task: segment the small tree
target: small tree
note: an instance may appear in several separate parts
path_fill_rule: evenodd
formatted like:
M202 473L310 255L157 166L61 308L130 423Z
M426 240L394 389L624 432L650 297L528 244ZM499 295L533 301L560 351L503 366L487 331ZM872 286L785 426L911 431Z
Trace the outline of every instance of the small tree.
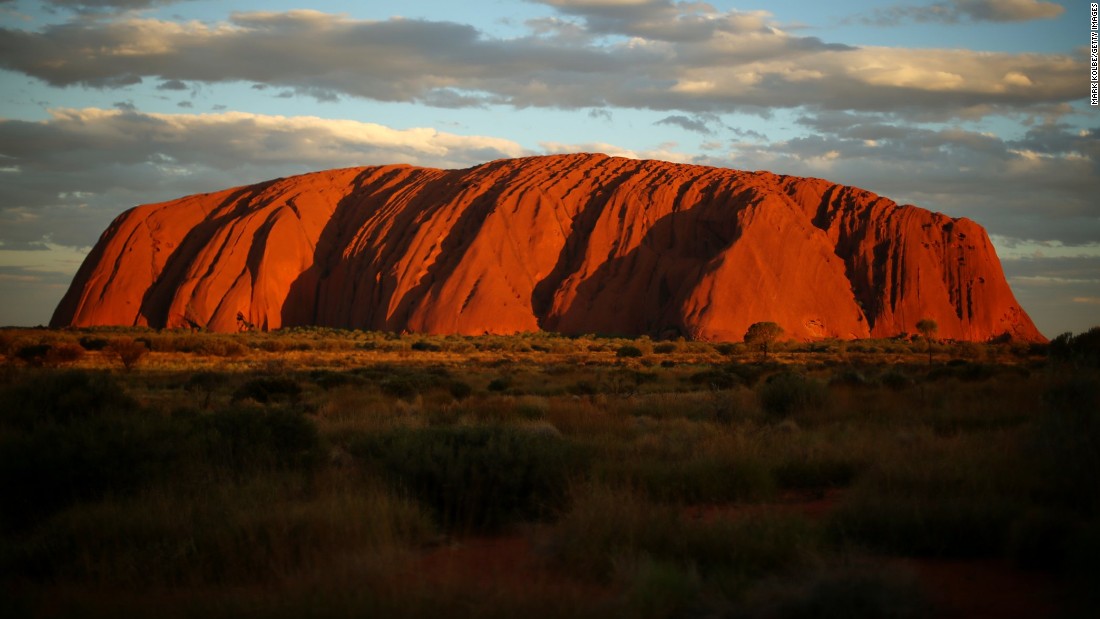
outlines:
M927 348L930 367L932 364L932 344L933 338L938 330L938 326L936 322L929 318L922 318L916 325L917 329L925 339L927 343Z
M115 339L110 345L110 349L119 359L127 371L132 370L148 350L144 342L127 337Z
M760 349L764 359L767 359L768 349L772 342L782 335L784 329L774 322L758 322L751 325L744 336L744 342L751 347Z

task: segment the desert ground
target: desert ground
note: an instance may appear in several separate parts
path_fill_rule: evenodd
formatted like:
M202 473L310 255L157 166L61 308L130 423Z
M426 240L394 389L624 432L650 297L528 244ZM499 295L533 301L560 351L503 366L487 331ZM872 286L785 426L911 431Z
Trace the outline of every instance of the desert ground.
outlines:
M100 328L0 330L0 598L4 617L132 616L439 617L1094 617L1100 606L1100 428L1098 329L1045 344L929 341L918 336L885 340L777 342L766 352L744 344L546 335L458 337L310 329L235 334Z

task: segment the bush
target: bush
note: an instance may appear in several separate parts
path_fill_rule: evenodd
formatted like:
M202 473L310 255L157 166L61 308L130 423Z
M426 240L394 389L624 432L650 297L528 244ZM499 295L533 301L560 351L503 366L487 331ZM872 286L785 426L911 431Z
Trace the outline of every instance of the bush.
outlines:
M1075 336L1068 332L1060 335L1050 342L1048 348L1049 354L1052 358L1064 361L1074 361L1085 365L1100 366L1100 325Z
M628 462L617 462L604 465L602 473L611 481L639 489L650 499L658 502L695 504L720 503L758 499L774 494L774 482L767 468L760 462L750 458L730 459L699 456L679 461L644 459Z
M322 461L323 451L319 433L315 425L301 414L289 410L252 408L245 407L221 411L192 419L191 434L196 439L202 458L202 464L236 473L260 470L311 470Z
M214 391L219 387L226 382L226 376L222 373L211 371L201 371L192 375L184 385L184 389L189 392L200 392L203 396L202 408L209 408Z
M0 393L4 412L0 420L5 425L26 429L49 423L66 423L76 420L100 417L112 413L134 411L138 405L109 374L98 372L70 370L33 375L23 382L11 386Z
M457 400L463 400L472 395L473 389L469 384L461 381L456 380L448 383L448 392Z
M616 356L620 358L637 358L642 357L644 353L639 347L632 345L622 345L616 351Z
M914 380L899 371L891 369L878 377L878 381L884 386L893 391L900 391L914 384Z
M677 351L677 347L676 343L672 342L664 342L654 345L653 349L655 353L660 354L668 354L673 353Z
M18 348L15 353L15 357L28 364L36 367L40 367L45 363L46 357L51 347L47 344L36 344L32 345L25 345Z
M765 412L774 417L783 418L812 409L818 409L824 406L828 397L828 392L821 384L802 375L788 372L771 376L757 391L759 401Z
M1064 510L1032 509L1012 523L1008 545L1008 554L1021 568L1051 571L1063 571L1067 566L1073 550L1072 544L1083 525L1073 514Z
M917 619L929 616L932 609L917 580L912 574L880 565L853 565L817 570L794 579L787 579L765 583L749 593L747 605L739 615L751 618L786 619L848 619L852 618Z
M569 444L556 436L512 427L436 427L417 429L402 429L382 435L366 437L354 443L351 448L354 453L380 469L394 484L411 492L423 503L431 506L442 524L447 528L463 531L494 531L514 522L549 515L564 504L568 482L579 466L578 454Z
M263 405L278 402L296 402L301 395L301 387L294 379L283 376L265 376L257 378L253 378L233 391L233 402L251 399Z
M831 377L829 381L829 386L842 386L852 388L863 388L868 387L872 384L863 373L853 368L847 368L840 371Z
M162 419L138 414L137 405L107 374L70 371L35 376L23 383L4 390L0 398L4 431L0 435L0 483L5 492L0 505L0 517L7 526L23 527L79 500L98 498L109 492L129 492L163 467L169 431Z
M96 351L100 351L105 349L109 346L110 342L105 338L87 335L79 338L79 345L89 352Z
M108 494L130 493L166 469L165 451L173 442L170 430L164 423L140 423L135 419L128 422L100 419L86 419L64 426L43 427L21 436L0 440L0 484L4 489L4 499L0 504L0 514L5 525L19 528L41 520L79 500L97 500Z
M715 351L722 355L727 356L735 354L738 350L738 346L733 343L719 343L714 345Z
M731 372L717 369L711 369L698 372L688 377L691 383L697 385L703 385L715 390L725 390L734 388L741 384L740 378Z
M1010 525L1021 504L1004 497L983 493L953 496L945 490L941 496L921 496L921 491L877 490L872 494L866 489L859 489L851 494L838 509L828 516L830 530L841 540L858 542L876 550L907 555L969 558L996 556L1002 552L1008 540Z
M52 366L58 366L76 362L83 358L84 354L84 349L75 343L63 342L52 346L46 355L46 364Z
M1077 374L1066 378L1050 387L1042 396L1048 410L1038 419L1028 440L1026 454L1037 481L1034 491L1044 502L1089 515L1100 515L1100 492L1084 490L1096 487L1096 472L1100 470L1100 399L1095 375Z
M148 351L148 349L145 342L127 337L125 338L119 338L111 342L109 349L121 362L126 370L132 370L140 360Z
M260 404L266 404L278 402L297 402L301 394L301 386L295 381L288 377L259 377L248 380L233 393L233 401L237 402L242 400L251 399Z
M719 574L729 574L739 579L779 573L803 566L811 559L821 542L816 530L806 519L788 514L764 511L735 518L691 519L684 516L680 507L650 503L637 493L617 488L598 485L583 489L574 500L572 508L559 520L554 531L557 543L557 559L572 571L600 580L608 580L613 573L616 563L625 558L649 557L654 560L698 569L703 577Z

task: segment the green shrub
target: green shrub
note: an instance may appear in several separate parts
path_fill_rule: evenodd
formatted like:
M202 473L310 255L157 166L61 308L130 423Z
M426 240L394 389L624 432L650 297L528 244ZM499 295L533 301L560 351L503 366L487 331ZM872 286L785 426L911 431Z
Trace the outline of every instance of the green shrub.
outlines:
M310 372L310 379L323 389L328 390L360 382L360 378L346 372L340 372L329 370L314 370Z
M101 337L86 335L79 338L78 342L85 350L91 352L104 350L110 343L108 339Z
M1100 468L1100 399L1095 374L1080 373L1069 376L1049 387L1043 395L1046 411L1039 417L1027 439L1026 455L1037 481L1034 491L1043 501L1088 515L1100 515L1100 492L1083 490L1096 488L1096 475Z
M381 470L394 484L409 491L424 504L431 506L442 524L447 528L464 531L493 531L515 522L549 515L564 504L568 482L578 470L580 461L576 450L558 436L512 427L459 427L404 429L362 438L351 445L353 452Z
M14 356L30 366L39 367L45 363L46 357L52 347L48 344L35 344L31 345L26 345L19 347L16 351Z
M322 461L323 449L319 433L314 423L301 414L289 410L242 407L225 410L193 418L190 432L198 442L203 466L235 473L263 470L298 470L311 471Z
M704 386L716 390L722 390L731 389L741 384L740 378L735 374L731 372L718 369L708 369L693 374L688 378L692 384Z
M67 423L74 420L98 417L111 413L130 412L137 408L137 404L111 376L104 372L92 372L80 370L59 371L28 375L26 379L3 390L0 394L0 400L4 405L0 414L0 423L25 428L47 423Z
M885 372L878 377L878 381L884 386L894 391L900 391L915 384L912 378L895 369L892 369Z
M567 390L570 394L579 396L582 395L596 395L599 391L598 387L590 381L582 380L571 385Z
M842 386L852 388L865 388L872 385L871 381L861 372L854 368L845 368L832 376L829 380L829 386Z
M301 386L294 380L288 377L259 377L248 380L233 393L233 402L249 399L261 404L266 404L280 402L297 402L301 394Z
M212 371L200 371L192 375L184 385L184 389L189 392L197 392L203 395L202 408L209 408L213 394L219 387L225 383L227 379L225 375L221 373Z
M40 376L3 391L2 399L6 413L3 417L4 432L0 434L0 487L4 488L4 497L0 504L0 518L6 526L23 527L79 500L96 499L110 493L127 493L163 473L171 459L176 437L171 426L162 418L141 414L135 403L106 375L74 371Z
M765 582L752 590L740 615L747 618L788 619L917 619L930 616L932 608L914 575L888 566L868 565L831 566L804 574Z
M473 392L473 388L466 382L456 380L450 382L448 385L448 393L457 400L463 400L471 396Z
M720 354L725 356L729 356L735 354L739 349L737 345L733 343L719 343L714 345L714 350Z
M1011 499L989 495L961 496L946 492L941 496L924 496L894 492L878 492L873 495L861 490L848 497L829 517L830 530L840 539L865 545L880 551L911 555L949 557L986 557L1000 555L1008 542L1010 526L1021 504Z
M803 453L796 457L784 460L771 471L778 487L797 489L817 489L835 487L843 487L849 485L864 468L864 464L852 458L838 457L807 457Z
M696 570L674 563L646 558L627 568L629 573L621 575L629 580L629 587L626 593L628 610L631 617L646 618L661 618L681 616L692 616L692 611L698 610L702 588L700 576Z
M337 574L350 558L385 557L410 546L423 544L433 533L429 517L411 501L375 487L338 482L321 487L287 476L261 476L236 483L204 486L199 493L157 490L72 507L14 545L6 555L8 572L33 581L74 581L123 588L214 586L284 583L300 574ZM149 614L164 615L163 609Z
M774 494L775 483L763 462L747 458L722 458L699 456L681 460L643 458L605 463L595 469L595 474L608 482L638 489L650 499L658 502L698 504L731 502L765 498Z
M1067 568L1073 552L1073 544L1084 525L1080 518L1067 510L1039 509L1032 509L1015 520L1011 525L1008 543L1008 553L1017 565L1026 569L1034 569L1060 572Z
M1100 326L1097 326L1075 336L1069 332L1061 334L1051 341L1048 348L1050 356L1054 359L1065 361L1072 361L1080 364L1100 367Z
M636 492L604 485L581 488L569 512L563 515L554 530L557 561L574 571L599 580L608 580L614 572L616 563L626 559L645 557L679 566L697 568L703 577L720 574L728 575L740 580L780 573L807 565L820 547L820 538L815 528L804 518L790 514L761 511L729 518L691 519L684 516L680 507L650 503Z
M620 358L637 358L642 357L644 353L639 347L632 345L622 345L616 351L616 356Z
M787 372L771 376L757 391L759 402L764 411L773 417L782 418L795 414L823 407L828 398L828 391L818 382L796 373Z

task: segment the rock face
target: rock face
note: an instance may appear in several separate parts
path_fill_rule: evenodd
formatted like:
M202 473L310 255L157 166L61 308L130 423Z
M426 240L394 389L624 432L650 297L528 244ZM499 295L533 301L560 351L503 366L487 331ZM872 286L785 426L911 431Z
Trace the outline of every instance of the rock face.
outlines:
M1044 339L1012 295L986 232L976 223L893 202L863 190L818 179L580 154L495 161L466 170L438 170L399 165L326 171L134 208L117 217L87 258L52 318L51 326L146 325L157 327L199 326L217 331L307 325L434 333L482 334L545 330L569 333L642 334L739 341L753 322L776 321L795 339L885 337L914 331L920 318L933 318L943 338L984 340L1005 334L1024 340Z

